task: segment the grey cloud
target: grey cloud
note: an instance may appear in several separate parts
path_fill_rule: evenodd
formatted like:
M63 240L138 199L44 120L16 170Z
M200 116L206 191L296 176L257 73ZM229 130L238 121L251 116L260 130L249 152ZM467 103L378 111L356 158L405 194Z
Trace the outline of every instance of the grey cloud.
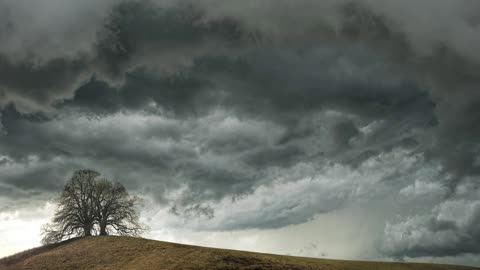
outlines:
M359 135L360 133L358 129L352 121L344 121L336 124L333 128L333 134L336 145L337 144L341 147L350 147L350 140Z
M361 1L374 13L386 19L390 27L398 29L399 32L403 34L411 48L418 54L422 56L426 56L434 54L437 48L444 46L450 48L465 59L469 59L475 61L479 60L478 55L471 46L480 42L479 38L471 36L476 30L478 26L478 13L480 9L480 5L475 1L464 0L456 1L451 0L433 1L424 1L417 5L411 0L399 2L390 0L386 1L372 0Z
M169 162L168 152L177 155L190 155L181 148L168 148L168 141L165 142L165 150L162 145L157 145L159 152L153 153L143 146L140 137L137 138L139 145L122 145L123 141L129 137L131 133L138 132L145 141L176 138L180 125L176 126L166 121L152 122L158 126L147 126L142 123L134 123L137 119L133 116L130 120L131 128L138 128L138 130L129 130L123 129L118 121L122 114L106 118L90 118L86 116L78 118L71 114L51 119L41 114L23 116L10 106L2 115L5 132L2 136L3 143L0 147L5 154L19 158L23 158L29 155L36 155L42 158L51 158L56 156L73 157L90 157L107 158L114 157L139 163L154 164L159 167ZM117 133L112 134L110 128L116 129ZM97 132L92 134L89 132Z
M0 79L0 87L2 94L0 105L4 106L11 102L15 104L20 111L27 112L50 111L55 102L66 98L70 98L74 90L91 74L94 67L91 45L94 40L95 33L102 22L103 13L116 1L106 1L99 3L92 1L87 1L80 3L66 2L51 0L33 2L26 0L14 1L6 0L0 2L0 7L3 15L0 20L1 29L0 36L0 68L2 75Z
M28 112L35 111L42 111L49 108L56 100L64 98L69 98L73 90L74 86L79 84L82 79L82 74L86 72L88 68L88 63L80 59L53 59L38 67L29 62L13 63L4 56L0 54L0 89L2 98L1 105L5 105L11 102L15 104L19 110Z
M351 205L359 205L367 202L376 203L390 199L393 201L404 200L403 194L392 194L391 189L400 189L410 186L413 180L422 177L434 181L442 177L430 172L431 168L429 164L425 164L420 156L411 157L408 151L403 150L370 158L355 168L338 164L327 167L323 167L314 162L304 162L287 169L280 169L264 178L272 177L274 181L264 182L255 188L251 192L235 198L227 197L219 201L210 201L208 205L215 210L215 216L208 221L202 218L192 218L186 226L205 231L219 230L223 231L253 229L258 228L265 229L280 228L290 225L306 223L317 215L335 211ZM409 200L401 206L406 208L401 214L408 214L408 212L415 203ZM385 178L393 175L401 175L401 177L396 177L394 182L384 182ZM432 204L424 202L426 210ZM439 171L433 168L434 173ZM174 222L171 226L176 226Z
M147 2L131 2L120 3L112 9L103 28L99 33L99 40L96 47L100 65L103 65L108 73L121 75L129 65L138 65L137 61L141 60L144 56L164 61L170 56L162 53L174 54L181 58L183 53L187 55L194 51L196 47L201 47L206 43L225 48L233 45L240 46L240 42L249 37L243 31L240 24L231 18L220 18L211 21L205 20L203 10L197 8L193 5L185 5L171 6L166 8ZM160 52L160 57L154 56Z
M236 57L220 55L198 57L182 72L171 74L158 74L155 69L138 67L126 72L129 66L148 65L139 55L157 50L161 51L164 42L171 44L183 44L195 41L212 40L216 43L241 41L245 35L239 22L221 16L207 21L202 20L202 10L198 11L196 6L177 7L164 9L137 2L129 2L115 6L107 19L105 32L98 31L97 56L108 65L112 61L117 66L126 61L124 84L119 86L102 80L102 73L87 82L75 92L72 100L57 104L60 114L69 112L68 108L79 108L88 114L97 112L101 115L140 110L148 110L151 103L168 112L173 111L175 116L184 115L188 117L203 116L220 107L230 108L248 117L256 117L281 123L288 128L294 126L299 119L325 108L339 109L366 117L365 121L393 113L413 99L425 98L419 90L377 57L363 45L334 43L312 48L302 48L302 44L291 47L283 45L273 50L262 48L247 51ZM48 158L58 155L69 157L78 156L102 159L117 159L127 162L161 167L167 170L172 166L177 168L175 159L186 156L195 157L188 149L171 149L171 153L153 153L144 147L136 148L121 144L131 133L107 134L107 139L82 135L56 134L57 130L47 128L50 124L33 123L19 114L12 116L13 107L8 107L2 118L8 144L1 146L9 155L18 155L32 153ZM245 155L246 163L260 168L272 166L289 166L302 159L302 148L294 145L284 146L267 146L252 150L244 146L239 147L250 152ZM228 178L235 179L247 186L254 182L253 177L221 170L200 169L204 166L192 166L191 178L199 178L198 187L210 189L220 182L227 189ZM176 32L158 31L165 22L181 29ZM167 128L159 132L169 133L168 138L179 139L178 130ZM221 149L226 142L211 140L208 149ZM345 136L350 139L352 130L339 130L334 136L338 138ZM234 145L234 137L225 141ZM198 164L187 159L186 164ZM209 183L205 176L213 178ZM91 146L84 150L84 145ZM427 115L430 108L426 107ZM155 30L154 34L147 33Z
M241 195L250 192L259 179L247 168L239 164L231 164L228 166L226 161L211 161L205 160L208 157L203 157L204 160L199 159L198 161L190 162L181 165L182 175L185 177L189 187L187 191L182 193L180 200L184 205L188 205L195 201L218 200L223 198L231 194Z
M23 50L18 54L8 48L0 48L0 70L4 76L0 78L2 94L5 98L1 105L11 102L24 112L48 111L55 104L71 97L75 88L96 73L115 83L123 80L124 74L136 66L161 62L162 69L172 70L172 66L191 61L197 49L206 45L219 46L218 52L229 47L241 46L242 42L248 42L248 35L244 33L239 23L230 18L220 18L210 21L204 19L203 11L189 5L164 8L149 2L139 2L135 1L125 2L109 1L108 3L91 5L79 5L77 13L70 21L65 22L65 29L56 26L48 19L36 17L42 12L51 13L44 7L30 20L38 20L45 25L46 29L27 29L14 15L10 16L12 22L5 22L6 25L13 25L8 37L15 40L23 35L35 39L31 41L39 47L25 48L24 43L18 46ZM9 2L4 3L6 12L21 13L26 16L32 12L21 3ZM58 35L66 40L76 40L78 36L85 38L77 48L74 44L49 44L50 41L54 42ZM75 29L79 13L91 18L92 12L95 19L85 25L85 30ZM72 6L61 4L65 12L72 12ZM41 43L39 39L43 34L47 40ZM211 48L204 48L202 53L207 53ZM28 76L31 80L22 80L23 76ZM70 37L74 32L79 34L75 37ZM57 4L55 0L46 4ZM53 50L59 54L50 55ZM47 44L45 49L41 44ZM100 16L97 12L104 12ZM70 20L62 17L61 20ZM30 55L25 53L31 51Z
M480 216L480 206L478 201L454 200L450 200L442 203L435 208L430 215L418 216L411 217L398 223L388 224L385 229L385 236L383 242L382 250L389 255L399 257L446 256L453 256L465 254L478 254L480 251L480 233L477 226Z
M240 5L229 3L216 6L215 1L203 1L195 4L181 6L171 5L157 5L152 3L128 2L121 3L115 6L109 5L102 5L101 11L105 11L106 7L112 7L106 21L102 21L104 30L100 31L102 24L91 27L97 30L96 52L92 57L98 57L97 63L116 74L129 67L122 68L124 61L128 67L146 64L143 54L147 57L154 57L150 52L161 52L165 50L170 54L176 54L170 49L164 49L167 44L176 44L168 47L189 47L175 55L188 55L192 49L189 43L196 41L202 42L207 41L211 44L217 44L241 41L249 38L248 31L243 29L251 29L241 24L247 25L243 12L249 12ZM352 1L356 4L345 5L345 2L316 4L307 1L298 7L313 7L320 11L322 7L334 7L338 12L340 27L344 29L342 35L350 37L355 36L356 40L369 39L364 35L371 33L373 29L381 28L387 34L380 34L374 37L375 41L389 40L393 39L392 43L384 44L388 48L389 44L401 43L401 37L391 36L397 27L403 31L402 24L388 24L387 20L393 18L401 20L396 14L391 14L395 4L381 4L376 1ZM320 18L318 23L313 17L307 16L305 23L310 23L312 28L317 24L329 24ZM274 5L274 12L281 12L281 8L290 7L287 3ZM178 27L178 31L171 31L161 30L163 26L167 24L171 27ZM271 7L273 3L269 3L259 7L261 11L264 8ZM209 8L213 8L205 16L204 5ZM401 5L403 13L411 10ZM220 16L219 10L224 11L227 16ZM298 44L303 44L308 41L300 39ZM167 58L159 61L170 63ZM112 67L119 68L119 71L113 71ZM445 4L446 7L459 5ZM362 31L354 36L351 32L357 32ZM353 27L358 30L347 30ZM268 21L272 17L264 17ZM203 53L211 53L211 49ZM328 25L334 28L335 25ZM456 14L460 16L464 14Z
M478 131L475 124L477 118L477 111L475 107L478 102L478 96L475 91L480 84L480 77L478 77L479 55L471 49L471 45L479 42L474 33L479 25L475 22L480 9L477 2L471 1L425 1L420 6L414 5L407 0L400 3L393 1L364 1L368 10L381 18L390 31L389 37L402 46L385 44L387 54L394 56L397 62L411 69L424 89L428 90L431 98L435 103L435 119L434 140L431 148L426 150L430 158L442 160L447 171L456 175L449 185L453 191L466 175L478 175L479 169L474 161L478 155L477 146ZM391 35L395 32L401 35ZM437 18L443 18L439 22ZM432 5L436 7L429 9Z
M72 170L83 166L79 163L74 161L58 158L47 160L41 160L35 156L31 156L27 158L18 160L12 158L8 158L9 161L0 165L0 189L1 197L7 199L2 202L0 211L5 211L14 209L18 207L30 207L51 199L57 196L55 192L61 189L65 180Z
M187 207L185 209L179 210L179 206L177 205L172 206L169 210L169 213L172 213L173 215L180 216L187 218L196 218L204 216L208 219L210 219L214 218L214 209L208 206L203 206L199 204L195 204Z
M90 46L95 40L95 34L102 25L105 15L115 4L121 2L116 0L108 0L100 2L90 0L79 2L69 2L54 0L31 1L27 0L2 0L0 4L2 15L0 22L2 31L0 35L1 42L0 53L13 62L20 61L27 61L32 64L39 66L54 59L70 59L84 54L89 57Z
M413 100L425 98L424 93L402 75L396 75L394 69L387 66L370 52L354 46L345 46L343 51L338 51L334 44L326 45L299 53L296 49L286 48L272 51L260 50L244 54L239 58L220 56L209 56L198 58L191 67L178 74L164 76L142 69L128 73L125 85L116 91L112 89L105 83L92 81L78 89L74 99L65 103L80 106L91 103L96 106L95 96L100 99L105 109L125 107L142 108L152 101L164 108L178 113L203 114L209 111L209 107L226 106L237 108L241 111L294 122L294 114L316 111L326 107L339 108L368 116L378 116L379 114L392 113Z
M297 163L302 160L305 154L301 148L297 146L291 145L285 146L280 146L264 148L260 148L257 150L255 150L246 155L245 160L247 164L260 168L272 166L276 166L284 168L289 167Z
M235 153L227 152L215 152L200 150L207 141L213 150L219 147L213 146L218 138L222 138L222 145L228 141L235 142L235 130L244 129L244 136L249 141L257 140L261 149L267 149L274 139L270 139L263 129L263 123L249 120L229 120L228 115L198 120L204 122L200 125L195 121L177 120L150 114L119 114L98 118L91 118L84 116L77 118L75 114L65 114L52 119L22 115L11 106L2 115L6 133L2 135L1 152L21 164L28 164L30 156L37 158L43 163L62 158L66 163L52 163L50 167L43 167L44 171L55 170L59 165L64 171L76 167L98 167L109 175L118 176L120 180L127 181L126 185L139 189L151 187L149 193L154 194L160 201L164 200L163 190L177 188L186 183L191 193L183 194L184 205L204 200L220 199L229 194L242 194L249 191L258 179L253 169L235 158ZM64 178L56 176L41 178L39 182L25 173L14 177L7 177L1 181L26 190L45 185L54 191L57 186L51 184ZM217 124L228 130L204 134L205 130L214 129ZM144 174L137 175L126 172L135 168L143 170ZM259 167L279 165L274 162ZM253 146L246 149L247 153L252 151ZM283 134L280 128L277 137Z

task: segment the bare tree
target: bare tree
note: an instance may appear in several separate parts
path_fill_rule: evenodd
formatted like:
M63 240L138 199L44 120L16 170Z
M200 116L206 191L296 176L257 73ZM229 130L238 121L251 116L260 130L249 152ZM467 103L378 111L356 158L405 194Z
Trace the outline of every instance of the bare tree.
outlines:
M94 201L94 194L95 178L101 174L92 170L77 170L66 184L59 199L58 207L53 218L52 223L46 225L42 228L44 237L41 241L45 244L59 241L74 236L91 236L95 220Z
M144 227L139 222L139 217L136 210L140 200L136 197L130 196L123 185L117 182L113 182L107 179L102 179L97 182L95 199L96 201L96 221L99 227L100 235L107 235L111 232L121 235L138 236L144 231Z
M136 209L139 202L138 198L130 196L124 187L119 183L114 183L107 179L99 179L99 173L93 170L77 170L66 184L59 199L57 209L51 223L46 224L42 228L42 232L43 236L42 243L46 244L58 242L72 237L85 236L89 236L97 234L106 235L110 232L122 235L139 236L144 230L138 220L138 214Z

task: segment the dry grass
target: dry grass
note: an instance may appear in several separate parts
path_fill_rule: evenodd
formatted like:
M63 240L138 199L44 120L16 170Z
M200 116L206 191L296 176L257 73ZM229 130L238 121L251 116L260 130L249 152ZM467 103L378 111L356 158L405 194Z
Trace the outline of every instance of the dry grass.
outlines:
M47 270L86 269L105 270L112 269L154 269L171 270L178 269L213 270L217 269L236 270L257 270L264 269L295 270L311 269L334 270L449 270L458 270L477 269L467 267L457 266L422 264L367 262L330 260L284 256L190 246L136 238L105 236L107 237L91 237L73 240L54 245L29 250L0 260L0 269L4 270L23 269L43 269Z

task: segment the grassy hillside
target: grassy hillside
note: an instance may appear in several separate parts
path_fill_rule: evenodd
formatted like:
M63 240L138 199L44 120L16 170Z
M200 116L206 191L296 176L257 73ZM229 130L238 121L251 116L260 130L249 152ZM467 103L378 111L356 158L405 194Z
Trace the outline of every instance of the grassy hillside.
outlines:
M201 247L185 245L135 238L105 236L107 237L93 237L70 240L59 244L29 250L0 260L0 269L4 270L17 269L134 269L160 269L164 270L177 269L206 269L210 270L219 269L237 270L244 269L256 270L265 269L288 269L292 270L311 269L334 270L356 270L360 269L373 270L451 270L475 269L466 267L456 266L417 264L384 263L345 261L305 258L254 253Z

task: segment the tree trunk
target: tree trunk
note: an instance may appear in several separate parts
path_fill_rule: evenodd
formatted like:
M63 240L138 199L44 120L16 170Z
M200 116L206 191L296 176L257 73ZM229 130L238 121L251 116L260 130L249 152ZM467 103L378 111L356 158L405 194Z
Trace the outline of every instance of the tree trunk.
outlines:
M93 226L90 224L88 224L84 226L84 236L91 236L91 231Z
M106 222L101 222L100 227L100 235L108 235L106 229L107 225Z

